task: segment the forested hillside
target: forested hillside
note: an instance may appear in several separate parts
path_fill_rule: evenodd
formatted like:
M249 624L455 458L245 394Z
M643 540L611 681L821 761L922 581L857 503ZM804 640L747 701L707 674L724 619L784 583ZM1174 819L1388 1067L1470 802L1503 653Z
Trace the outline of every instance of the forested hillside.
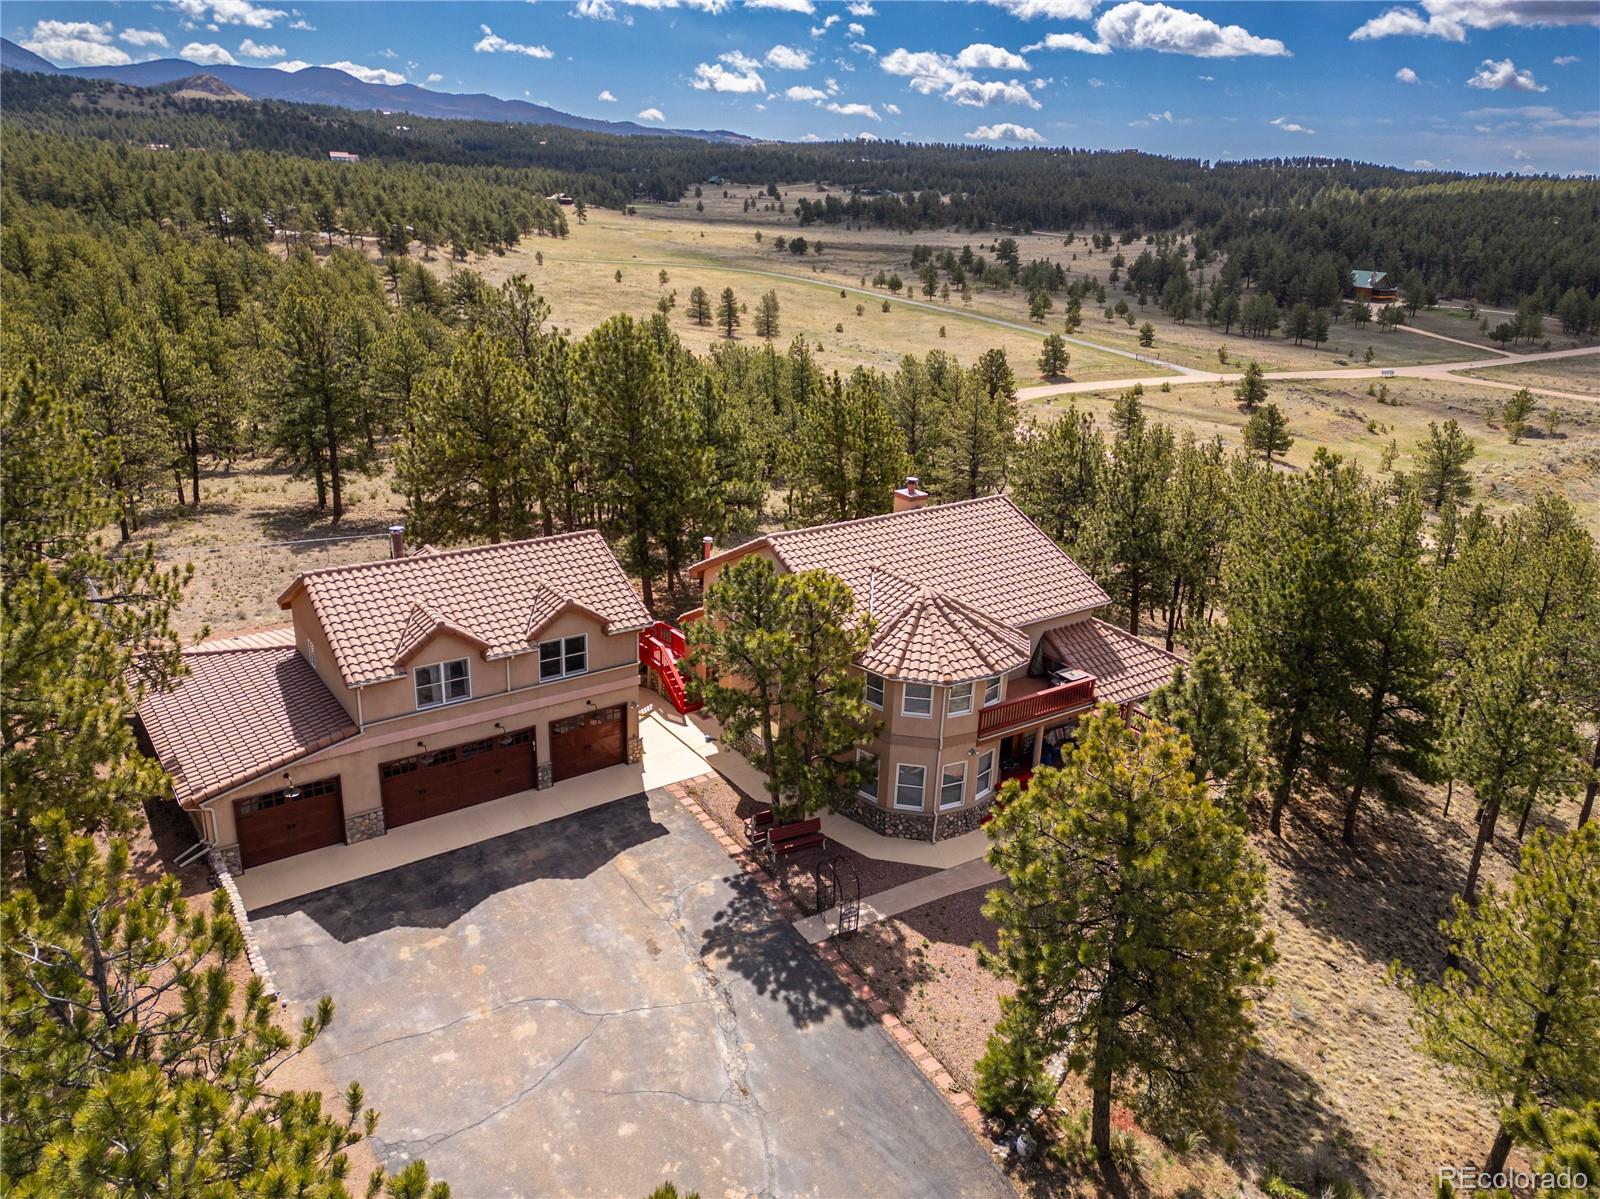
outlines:
M1537 292L1549 307L1570 288L1600 294L1600 182L1548 178L1468 177L1319 159L1216 163L1123 152L1041 149L996 151L964 146L875 143L720 145L690 139L624 138L557 128L415 118L277 103L217 105L95 81L8 72L5 117L10 124L133 145L159 142L178 147L263 151L320 158L336 148L387 161L475 167L486 182L543 194L564 189L592 204L615 207L642 200L674 200L713 177L751 185L805 186L809 194L774 197L802 224L860 222L907 230L938 225L970 229L1110 230L1129 242L1154 232L1184 229L1203 233L1212 249L1274 263L1291 304L1319 266L1416 272L1437 293L1505 306Z

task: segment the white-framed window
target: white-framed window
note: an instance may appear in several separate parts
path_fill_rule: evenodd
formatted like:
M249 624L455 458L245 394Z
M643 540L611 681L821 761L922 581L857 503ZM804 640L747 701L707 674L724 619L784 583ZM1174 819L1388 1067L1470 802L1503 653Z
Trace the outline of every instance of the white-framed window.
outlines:
M866 757L863 761L863 776L858 787L858 794L865 798L876 801L879 795L880 761L875 757Z
M949 693L949 698L947 711L949 716L955 716L971 714L973 702L974 684L970 681L952 686Z
M1002 679L999 675L984 680L984 691L983 704L986 708L1000 702L1002 692Z
M976 780L975 798L981 799L990 793L993 788L993 773L995 751L989 750L979 756Z
M585 634L581 634L539 643L539 679L544 682L587 673L587 639Z
M943 766L939 801L941 810L962 806L965 796L966 767L964 763Z
M931 684L908 683L903 686L902 705L902 713L908 716L928 718L932 716L933 696L933 688Z
M870 705L881 710L884 703L884 693L885 685L883 676L868 672L865 677L865 701Z
M924 809L927 768L921 765L900 764L897 769L894 803L895 808L920 811Z
M420 709L463 700L470 698L470 676L468 660L464 658L417 667L414 672L416 707Z

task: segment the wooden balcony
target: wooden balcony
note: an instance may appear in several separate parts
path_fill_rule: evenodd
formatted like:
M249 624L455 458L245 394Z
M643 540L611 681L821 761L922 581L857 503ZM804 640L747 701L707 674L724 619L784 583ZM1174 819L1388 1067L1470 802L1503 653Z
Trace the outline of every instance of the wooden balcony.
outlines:
M1092 707L1095 696L1095 677L1087 676L1078 680L1044 687L1031 693L984 710L980 714L978 738L983 740L1010 729L1038 722L1055 715Z

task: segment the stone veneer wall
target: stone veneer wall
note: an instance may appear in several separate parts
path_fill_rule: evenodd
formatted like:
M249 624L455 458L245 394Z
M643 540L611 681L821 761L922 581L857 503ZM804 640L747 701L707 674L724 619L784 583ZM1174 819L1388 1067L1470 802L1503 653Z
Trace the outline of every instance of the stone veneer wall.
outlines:
M227 846L213 846L209 851L213 869L220 875L226 872L234 874L243 873L242 858L239 845L235 843Z
M254 934L247 910L235 883L229 863L238 859L237 845L209 851L213 868L217 874L219 888L224 891L244 944L247 961L253 972L262 979L268 993L275 996L278 992Z
M384 813L381 807L370 811L358 813L346 817L344 824L346 844L352 844L386 834Z
M537 764L535 788L540 790L547 789L553 785L553 764L547 761L542 761Z
M886 809L852 796L850 801L840 808L839 813L882 835L920 841L943 840L962 835L980 827L992 804L992 798L972 807L940 813L935 827L935 817L930 814Z
M635 735L628 738L626 750L626 763L631 764L637 764L643 761L644 753L642 737Z

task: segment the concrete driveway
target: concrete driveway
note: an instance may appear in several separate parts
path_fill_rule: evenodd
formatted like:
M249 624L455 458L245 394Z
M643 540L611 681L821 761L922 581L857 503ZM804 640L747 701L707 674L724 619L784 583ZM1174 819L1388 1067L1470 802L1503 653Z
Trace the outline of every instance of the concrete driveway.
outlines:
M390 1170L420 1157L461 1196L643 1196L667 1178L710 1199L737 1196L955 1196L1009 1199L1013 1190L940 1095L688 813L664 793L651 791L255 911L257 939L294 1016L304 1014L325 993L337 1002L335 1022L311 1050L336 1087L358 1079L383 1118L372 1148Z

